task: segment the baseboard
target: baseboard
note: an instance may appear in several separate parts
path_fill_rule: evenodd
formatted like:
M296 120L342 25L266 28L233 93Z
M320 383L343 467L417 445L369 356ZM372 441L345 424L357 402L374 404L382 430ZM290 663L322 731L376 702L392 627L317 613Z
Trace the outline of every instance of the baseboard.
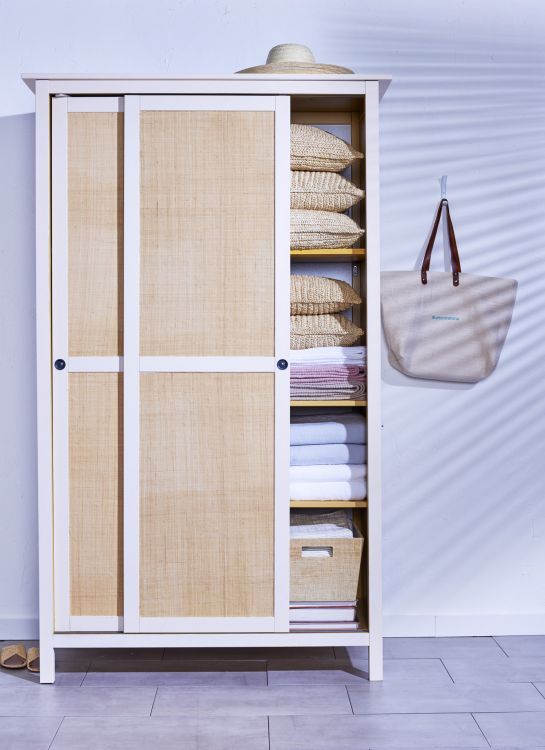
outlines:
M37 617L35 618L0 618L0 640L36 640L39 636L39 621Z
M436 636L462 636L513 635L538 635L545 634L545 613L530 613L526 614L443 615L436 617Z
M410 637L435 636L435 617L431 615L391 615L383 614L383 634L387 637Z
M494 614L436 615L403 615L385 614L383 618L383 631L385 637L464 636L521 635L538 635L545 634L545 613L508 614L500 613Z

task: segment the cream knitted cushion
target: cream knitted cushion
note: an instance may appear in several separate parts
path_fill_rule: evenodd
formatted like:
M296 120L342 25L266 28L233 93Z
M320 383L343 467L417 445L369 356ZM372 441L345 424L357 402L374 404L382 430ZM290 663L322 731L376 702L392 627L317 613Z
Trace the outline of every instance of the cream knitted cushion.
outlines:
M344 214L328 211L292 210L290 218L291 242L291 247L295 249L344 248L352 246L364 233L352 219Z
M362 199L365 191L358 189L355 185L336 173L331 172L291 171L291 209L298 209L321 210L343 212Z
M363 155L343 140L319 128L307 125L297 124L291 124L291 170L340 172L357 159L362 158Z
M321 315L295 315L290 317L291 332L290 337L290 348L293 350L317 347L349 346L355 343L363 333L361 329L350 321L343 314L325 314Z
M291 274L291 315L318 315L343 311L354 305L360 304L362 300L353 287L343 281L320 276L307 276Z

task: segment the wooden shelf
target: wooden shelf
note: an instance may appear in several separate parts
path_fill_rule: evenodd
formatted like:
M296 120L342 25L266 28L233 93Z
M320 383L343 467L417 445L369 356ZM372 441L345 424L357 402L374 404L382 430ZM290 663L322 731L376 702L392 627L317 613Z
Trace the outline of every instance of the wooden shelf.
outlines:
M311 625L306 629L294 628L290 627L289 634L302 634L307 635L311 634L314 635L321 634L325 635L334 634L353 634L351 635L368 634L368 627L361 623L357 630L335 629L335 624L333 621L331 624L332 627L327 629L312 629Z
M367 400L290 400L290 407L337 407L341 406L350 407L363 407L367 406Z
M358 262L364 260L366 255L366 250L362 248L328 248L326 249L314 249L306 250L290 249L290 256L292 260L312 262L328 261L335 262L340 262L344 261L353 262Z
M356 508L364 508L369 507L366 498L365 500L345 501L323 500L325 501L306 501L290 500L290 508L317 508L315 507L324 508L343 508L347 509Z

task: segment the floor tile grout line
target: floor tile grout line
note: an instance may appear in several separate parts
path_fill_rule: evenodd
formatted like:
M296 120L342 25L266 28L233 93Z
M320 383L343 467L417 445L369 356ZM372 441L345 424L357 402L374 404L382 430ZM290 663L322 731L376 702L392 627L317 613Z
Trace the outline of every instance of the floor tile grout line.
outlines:
M443 666L449 676L452 681L453 684L456 684L443 659L444 658L439 658L439 660Z
M491 744L486 736L486 735L481 727L478 722L473 712L470 713L472 714L470 714L481 733L487 743L488 747L491 747Z
M355 715L354 709L352 703L350 696L349 690L347 685L344 685L347 695L352 713L352 715Z
M89 670L91 666L91 661L89 661L85 670L85 673L79 687L81 687L83 686L89 672Z
M158 693L159 687L156 687L152 704L149 715L151 717Z
M509 658L511 657L509 655L498 641L495 636L492 636L491 635L492 639L500 649L505 655L508 659Z
M540 696L545 699L545 696L537 686L534 682L529 683L533 685L533 686L537 691Z
M64 716L63 716L58 726L52 739L47 748L47 750L48 750L52 747L54 742L61 727L66 717Z

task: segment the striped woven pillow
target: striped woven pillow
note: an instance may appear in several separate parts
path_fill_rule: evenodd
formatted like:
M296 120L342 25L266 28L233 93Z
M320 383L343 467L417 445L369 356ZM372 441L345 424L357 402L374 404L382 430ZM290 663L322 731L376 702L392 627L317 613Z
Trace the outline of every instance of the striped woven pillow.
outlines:
M291 279L290 301L291 315L315 315L340 312L354 305L360 304L362 300L353 287L344 281L315 275L307 276L292 274Z
M291 124L291 170L339 172L346 168L355 160L363 157L363 154L358 151L345 141L319 128L307 125L297 124Z
M349 346L355 343L363 335L363 331L341 314L325 314L323 315L296 315L290 317L290 346L292 350L318 347Z
M290 218L291 247L295 249L344 248L351 247L365 232L347 215L330 211L292 210Z
M291 209L297 209L320 210L342 212L350 208L364 196L364 191L360 189L337 173L330 172L291 171Z

